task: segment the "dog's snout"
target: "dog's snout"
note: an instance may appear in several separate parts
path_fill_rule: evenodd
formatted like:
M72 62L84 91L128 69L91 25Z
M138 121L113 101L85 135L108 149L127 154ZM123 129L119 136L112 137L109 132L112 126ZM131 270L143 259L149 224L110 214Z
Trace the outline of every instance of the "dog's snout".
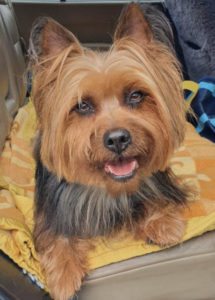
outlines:
M105 147L109 149L109 150L118 154L121 154L128 146L131 142L131 136L128 130L124 129L125 128L120 128L120 129L108 131L104 134L103 142Z

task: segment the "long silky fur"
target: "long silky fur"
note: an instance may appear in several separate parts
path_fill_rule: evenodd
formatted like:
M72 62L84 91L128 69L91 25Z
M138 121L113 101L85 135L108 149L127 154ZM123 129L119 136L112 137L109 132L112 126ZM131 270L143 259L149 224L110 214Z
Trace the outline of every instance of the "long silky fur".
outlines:
M35 210L35 218L36 222L35 226L34 237L36 246L40 235L46 232L50 237L54 238L61 235L71 238L79 238L90 239L99 236L109 236L116 231L126 227L130 232L134 223L138 223L147 213L145 206L148 204L160 203L160 207L164 207L171 202L177 205L184 205L190 191L183 185L178 184L178 180L168 167L164 172L159 171L148 178L143 178L139 191L135 194L130 196L124 195L117 199L113 197L104 189L97 186L91 186L75 183L68 183L65 179L59 180L56 174L49 172L46 167L42 164L40 155L42 131L42 128L36 140L35 153L35 157L37 162L36 181ZM152 32L154 40L160 44L165 44L173 53L173 41L171 28L165 17L157 10L148 5L140 5L143 11ZM49 18L40 18L35 23L31 32L29 53L31 58L30 61L30 66L40 64L40 58L42 54L42 47L41 49L43 29L49 20Z
M192 193L192 189L175 176L169 167L171 158L174 152L183 142L185 131L185 103L181 86L181 71L173 50L171 29L168 22L161 13L148 6L131 3L125 11L115 33L113 45L107 53L82 48L76 37L50 18L40 18L33 26L30 41L30 66L34 75L32 94L40 129L35 140L34 151L37 167L36 172L34 241L41 268L45 273L48 287L55 299L66 300L73 297L76 290L80 288L83 276L89 272L89 266L87 261L88 253L94 247L94 238L99 237L108 244L112 239L117 240L127 236L145 241L149 238L159 246L173 244L181 241L186 228L186 222L183 218L183 207ZM135 158L139 167L132 179L125 182L113 181L105 172L105 164L125 160ZM132 140L129 146L120 155L108 150L104 143L104 136L107 131L118 128L126 128L131 134ZM127 93L132 93L133 89L144 90L144 97L137 106L130 105L127 100ZM96 110L91 114L81 115L76 109L82 98L91 103Z
M65 235L69 240L80 239L91 239L100 236L104 236L107 238L114 233L125 228L131 232L132 226L142 220L148 214L145 205L150 205L153 209L153 204L158 204L163 208L171 203L181 206L186 205L186 200L190 189L185 186L176 184L178 180L169 167L163 172L159 171L149 178L143 180L139 190L136 194L128 196L123 194L120 198L115 198L108 194L106 190L95 186L88 186L76 183L68 183L63 178L60 182L56 175L48 171L42 164L40 158L40 139L41 133L37 138L37 145L35 148L35 157L37 162L36 179L35 204L35 218L36 222L35 227L35 243L37 246L37 240L45 231L50 239Z

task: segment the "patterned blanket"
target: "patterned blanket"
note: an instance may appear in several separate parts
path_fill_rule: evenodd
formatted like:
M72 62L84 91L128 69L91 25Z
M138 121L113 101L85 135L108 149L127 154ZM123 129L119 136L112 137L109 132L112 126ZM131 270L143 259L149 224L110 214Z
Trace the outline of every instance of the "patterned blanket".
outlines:
M32 157L31 152L31 139L34 135L37 127L35 111L31 100L26 106L20 109L13 123L10 135L7 140L0 161L0 249L10 257L13 261L33 275L36 275L39 280L44 284L44 278L39 267L32 239L33 219L34 174L35 168L35 162ZM184 241L208 231L215 229L215 145L209 141L199 136L192 125L187 124L187 131L186 138L183 145L175 154L171 162L173 171L183 176L184 180L194 183L199 193L195 202L191 201L189 207L185 212L185 217L188 221L187 231L183 239ZM89 254L89 261L92 269L140 255L161 250L157 245L146 245L141 241L134 241L129 238L120 242L115 242L108 246L103 243L98 239L96 242L96 250Z

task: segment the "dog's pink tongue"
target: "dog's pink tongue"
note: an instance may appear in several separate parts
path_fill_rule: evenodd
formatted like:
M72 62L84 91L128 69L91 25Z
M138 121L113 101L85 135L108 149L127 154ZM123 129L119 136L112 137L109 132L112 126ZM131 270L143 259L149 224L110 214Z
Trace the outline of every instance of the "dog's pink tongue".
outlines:
M136 159L134 159L127 161L129 160L120 161L116 163L112 163L106 162L105 165L105 170L107 173L111 173L117 176L121 176L130 174L131 173L136 169L139 167L138 163Z

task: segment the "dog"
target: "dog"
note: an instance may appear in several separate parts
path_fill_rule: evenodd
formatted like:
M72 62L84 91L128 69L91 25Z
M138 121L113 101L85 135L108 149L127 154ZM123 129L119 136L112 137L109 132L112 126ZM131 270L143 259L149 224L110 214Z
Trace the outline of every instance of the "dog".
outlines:
M39 18L33 26L30 41L30 66L33 71L33 87L32 94L38 121L40 126L34 147L34 154L37 165L36 174L34 243L51 295L58 300L66 300L73 296L80 287L84 276L89 273L88 252L93 250L93 238L102 237L107 241L123 233L148 243L152 242L162 246L181 242L186 229L186 222L183 217L183 209L186 205L191 190L170 170L170 160L174 152L182 144L185 134L186 110L183 92L181 88L182 74L172 44L172 31L168 22L161 12L151 7L131 2L123 11L114 35L113 45L107 52L101 52L83 48L74 35L55 21L47 17Z

